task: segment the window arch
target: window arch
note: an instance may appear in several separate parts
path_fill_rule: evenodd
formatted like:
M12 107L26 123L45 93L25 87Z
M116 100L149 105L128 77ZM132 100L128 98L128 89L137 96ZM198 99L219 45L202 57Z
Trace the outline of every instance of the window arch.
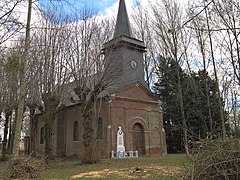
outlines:
M97 120L97 139L102 139L103 137L103 121L101 117L100 116Z
M44 127L41 127L40 132L40 144L44 144Z
M73 127L73 141L78 141L78 123L79 122L75 121Z

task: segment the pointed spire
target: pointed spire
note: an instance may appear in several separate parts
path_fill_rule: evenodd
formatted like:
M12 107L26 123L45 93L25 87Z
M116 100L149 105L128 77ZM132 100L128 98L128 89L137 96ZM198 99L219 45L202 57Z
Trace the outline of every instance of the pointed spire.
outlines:
M125 0L120 0L119 5L118 14L115 28L114 37L112 38L115 38L122 35L130 37L132 36L132 34L129 21L127 12L125 2Z

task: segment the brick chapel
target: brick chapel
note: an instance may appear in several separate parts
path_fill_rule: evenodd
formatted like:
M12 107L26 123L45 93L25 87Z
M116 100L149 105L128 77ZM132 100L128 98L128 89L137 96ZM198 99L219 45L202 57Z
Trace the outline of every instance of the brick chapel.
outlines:
M143 41L133 38L127 12L124 0L120 0L116 24L113 39L105 43L102 50L106 61L116 62L117 65L112 68L121 73L117 75L117 84L108 94L109 98L103 102L99 116L93 123L95 146L95 150L100 158L107 158L111 157L111 152L116 151L117 145L117 135L118 129L121 125L124 136L124 144L126 151L138 151L139 156L144 155L161 155L166 153L166 147L165 132L163 128L163 112L160 104L157 98L147 86L144 80L144 73L143 54L146 50ZM70 104L56 115L56 119L54 123L53 146L53 151L56 156L77 156L82 159L84 149L82 142L82 120L80 108L75 104ZM37 155L44 155L44 140L43 136L44 130L44 122L40 114L37 121L35 136L35 150Z

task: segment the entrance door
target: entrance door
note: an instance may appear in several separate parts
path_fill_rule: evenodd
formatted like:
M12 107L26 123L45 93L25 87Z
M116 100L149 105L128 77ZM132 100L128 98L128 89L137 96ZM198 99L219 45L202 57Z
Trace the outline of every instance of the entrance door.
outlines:
M136 125L135 123L132 129L133 141L133 150L137 150L140 155L143 154L145 154L145 146L144 131L143 127L140 123L136 123Z

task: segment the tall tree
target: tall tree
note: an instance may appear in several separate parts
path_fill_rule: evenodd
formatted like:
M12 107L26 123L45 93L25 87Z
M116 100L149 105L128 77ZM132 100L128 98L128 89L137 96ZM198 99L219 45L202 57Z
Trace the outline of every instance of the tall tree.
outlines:
M206 103L205 79L207 76L207 84L209 88L208 93L211 108L213 120L212 124L213 128L213 137L218 137L222 132L221 122L218 104L217 85L216 81L209 77L209 74L205 75L206 71L200 71L197 73L187 73L183 71L181 67L177 67L178 63L173 59L168 58L160 57L160 62L157 69L157 77L158 81L154 87L156 93L159 97L163 104L164 116L163 114L164 127L166 130L168 149L169 152L175 152L184 151L184 144L183 139L184 135L182 130L181 115L180 107L178 103L177 96L177 82L178 70L180 69L180 77L181 84L185 87L182 92L183 92L183 101L187 127L188 139L192 141L198 141L205 138L209 138L209 125L210 127L208 112L208 106Z
M3 67L2 75L1 88L5 88L3 89L2 89L0 97L1 101L1 112L4 111L6 116L5 117L6 122L5 123L4 138L4 140L8 139L8 143L7 152L11 154L12 152L13 138L15 126L16 121L12 118L12 114L17 105L18 94L19 76L19 58L17 55L17 51L13 52L8 52L5 56L5 61L2 67ZM17 45L16 47L16 51L18 49Z
M239 111L238 101L239 91L237 90L240 84L240 73L239 69L240 65L240 43L239 39L240 33L240 20L239 16L240 10L240 5L238 1L234 0L230 0L224 1L221 0L216 2L214 0L214 5L213 10L217 15L219 22L215 28L218 29L218 34L222 37L217 40L221 49L221 59L224 60L224 66L223 68L226 73L223 84L223 90L225 94L225 100L228 104L225 106L229 107L229 114L234 116L230 118L230 124L237 122L237 114ZM233 127L235 130L239 127L235 126ZM231 101L230 98L228 98L231 97Z
M145 8L139 3L137 3L133 8L133 13L132 18L134 23L132 27L133 27L133 32L134 34L137 38L142 40L147 48L147 50L144 54L144 63L145 79L149 88L152 86L154 79L154 75L153 75L155 70L154 68L154 64L156 64L157 58L156 52L160 51L159 50L159 47L154 44L157 42L155 42L153 34L154 34L153 29L151 26L151 19L149 15L149 11Z
M190 25L192 26L193 34L195 36L196 40L197 43L195 45L197 48L199 52L199 54L202 60L201 64L203 71L203 72L207 72L209 65L208 53L207 33L203 30L206 29L206 25L205 22L202 22L203 16L200 14L191 21ZM205 102L207 103L208 111L209 127L209 135L211 138L212 130L212 122L213 122L212 118L212 114L210 105L209 92L208 94L209 89L208 84L208 80L207 73L203 73L204 77L205 75L204 82L205 82L204 85L205 89L203 91L204 94L206 94ZM188 12L189 18L192 18L196 13L197 9L195 5L191 5L194 7L189 6L187 10ZM202 7L203 9L206 7Z
M220 117L222 125L222 136L224 140L226 137L226 130L225 126L224 113L222 107L223 107L223 103L221 97L220 89L219 84L219 79L217 69L216 61L214 53L214 46L212 36L210 29L209 16L209 12L207 7L205 10L205 13L207 25L208 35L210 47L211 57L212 62L213 66L214 74L217 85L218 102L219 108Z
M77 19L82 19L79 21L75 21L70 27L72 32L68 48L69 52L68 52L71 56L68 62L69 69L71 74L74 81L73 83L75 87L74 90L75 94L78 96L80 104L82 110L83 126L83 132L82 139L83 137L84 154L82 162L85 163L92 163L99 160L94 151L95 145L94 141L93 120L99 116L99 111L101 107L102 97L101 93L105 91L109 86L113 85L114 81L110 76L111 70L107 71L105 62L103 61L103 57L101 49L102 45L110 38L112 30L109 25L109 21L104 20L100 20L96 17L88 18L92 16L92 10L84 9Z
M62 100L64 87L63 85L68 81L68 73L66 68L67 60L71 54L66 54L66 49L69 36L67 31L65 27L68 22L64 21L58 16L54 15L54 13L50 13L45 16L45 20L41 22L43 29L38 29L32 33L34 33L34 37L32 41L34 45L31 50L31 63L29 68L33 69L36 73L34 77L38 80L33 80L37 86L32 89L29 89L29 92L33 91L38 94L39 94L43 103L35 97L29 97L28 100L31 114L31 118L34 111L34 107L38 106L43 116L45 133L44 137L45 141L45 154L46 158L50 159L54 159L53 150L53 127L55 120L56 113L61 109L63 104L64 104ZM31 122L34 123L34 119L32 117ZM34 124L32 124L33 128Z
M24 51L20 61L20 67L19 65L20 73L20 80L19 97L18 108L18 113L16 125L16 130L14 139L13 152L14 157L17 157L19 154L19 141L22 123L23 115L24 111L24 107L26 91L26 71L28 59L29 50L30 46L30 28L31 18L32 4L32 0L29 0L28 3L28 7L27 22L26 26L25 43Z
M185 151L188 153L188 144L187 127L183 101L183 86L181 83L181 72L180 65L183 65L184 59L183 55L186 50L186 46L183 41L185 33L181 32L183 30L180 28L182 25L182 16L181 9L179 5L176 1L169 1L163 0L156 5L159 7L163 7L163 9L157 8L152 7L154 15L154 19L155 33L159 47L161 47L161 55L168 58L173 59L178 64L177 68L176 77L176 84L177 90L175 93L178 95L176 96L178 104L176 105L180 107L182 127Z
M214 139L215 138L222 134L222 127L220 115L220 111L218 107L218 90L217 92L218 87L216 81L212 78L209 76L207 72L203 70L199 70L198 73L195 73L190 76L189 77L190 83L193 78L196 83L197 88L197 93L195 94L191 93L193 88L191 85L190 88L186 90L184 97L186 106L185 106L187 118L187 120L189 128L192 132L193 136L192 140L197 139L197 140L206 138L210 138L212 135ZM209 101L212 114L212 122L210 122L208 110L208 104L206 104L206 97L209 96ZM209 88L209 89L206 93L205 89L205 85L206 81ZM212 127L212 132L213 133L209 132L210 128L211 125ZM224 109L222 106L222 111L224 111ZM198 130L197 133L194 129Z
M184 76L183 72L180 66L179 65L174 59L170 58L165 58L160 56L159 59L159 64L158 64L156 73L157 75L157 83L155 83L154 89L156 93L159 97L163 104L162 103L163 109L163 115L164 127L166 131L166 135L168 147L168 152L171 152L184 151L183 132L183 126L181 118L181 108L178 101L177 97L178 89L178 76L180 76L181 83L183 82Z

